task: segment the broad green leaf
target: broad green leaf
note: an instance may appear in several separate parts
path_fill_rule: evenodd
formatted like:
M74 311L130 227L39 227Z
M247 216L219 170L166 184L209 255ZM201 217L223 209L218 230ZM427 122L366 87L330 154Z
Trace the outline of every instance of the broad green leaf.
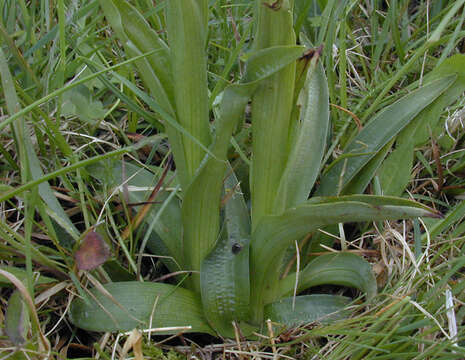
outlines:
M207 148L212 142L209 125L209 104L207 74L207 56L205 51L207 36L207 24L205 20L205 14L204 1L200 2L196 0L171 0L166 3L166 16L168 36L170 51L171 77L173 82L174 106L179 124L185 128L192 136L200 141ZM187 189L187 185L193 180L205 155L205 151L201 148L187 136L181 134L187 175L187 181L180 179L183 190ZM175 160L178 167L177 155L175 152Z
M292 56L279 57L284 53L282 47L276 47L267 53L259 52L252 56L249 61L262 63L264 68L263 72L254 71L252 75L245 77L253 81L246 83L234 84L225 88L218 106L218 117L215 123L214 141L211 150L215 157L207 156L192 183L185 192L182 207L184 230L184 255L186 260L191 259L188 269L199 270L202 261L213 248L218 236L219 230L220 199L223 182L223 178L227 168L227 151L233 130L244 115L245 108L250 98L256 90L260 83L298 58L303 50L296 51L291 47ZM194 286L199 286L194 273Z
M319 172L326 145L326 140L329 129L329 99L326 79L322 65L318 62L319 56L318 52L313 55L304 86L300 95L300 100L297 105L301 108L300 118L295 130L296 134L295 138L291 138L291 148L286 167L281 179L275 201L275 210L281 211L305 201L308 197Z
M18 268L13 266L0 266L0 269L8 272L16 277L25 283L26 283L26 279L28 275L26 270L22 268ZM45 276L38 274L36 280L34 284L37 285L41 285L50 283L58 281L56 279ZM9 280L0 275L0 287L11 284Z
M183 247L184 255L189 270L200 270L201 262L212 249L217 239L219 233L221 188L223 184L223 178L226 171L227 149L234 128L243 115L244 110L251 93L256 86L229 86L225 90L219 110L219 117L216 122L215 137L212 151L216 158L208 157L199 170L199 172L185 193L182 205L182 213L184 229L184 240ZM192 278L193 284L196 290L200 291L199 277L194 274Z
M211 326L221 335L227 337L234 337L233 321L241 322L248 319L250 291L249 266L250 217L236 177L233 172L226 180L223 198L225 198L223 228L218 242L213 250L202 263L201 270L201 287L202 301L204 312ZM243 332L245 327L241 327Z
M405 218L412 218L426 216L439 216L426 206L415 202L399 198L383 197L364 195L353 196L314 198L300 205L285 211L282 215L266 216L258 225L252 235L251 252L251 300L256 322L261 321L264 292L274 294L280 273L276 271L283 253L293 242L323 226L345 222L393 220Z
M25 343L27 338L27 335L31 327L28 308L27 307L23 300L20 292L16 290L13 292L8 301L8 305L5 316L5 331L9 338L11 342L18 346L19 346Z
M360 256L346 252L340 252L338 253L321 255L309 262L304 269L300 272L298 277L297 292L300 292L310 287L327 284L338 285L356 288L367 294L367 299L371 299L376 295L377 289L377 283L371 269L371 265ZM279 283L277 291L278 296L288 296L293 294L297 274L293 273L288 276Z
M166 191L160 191L157 195L156 201L152 206L144 221L147 225L151 224L158 216L158 220L154 225L154 234L150 235L147 245L150 250L158 255L171 256L181 265L183 264L182 245L182 228L180 202L178 198L173 198L164 208L163 212L157 216L158 212L170 194ZM149 197L157 181L156 175L146 169L131 163L124 163L110 160L92 165L86 168L91 175L95 177L110 188L119 187L119 192L123 193L125 186L126 188L130 203L144 203ZM170 270L175 271L179 270L179 266L173 261L165 258L164 262ZM172 178L173 174L171 172L166 178Z
M102 332L113 331L127 331L136 328L179 327L191 326L183 332L198 332L214 334L213 330L209 327L203 315L201 302L193 292L173 285L159 283L141 282L116 282L104 285L106 294L95 288L91 289L92 299L88 304L80 298L74 300L70 309L70 320L77 326L83 329ZM179 333L179 330L168 330L163 333Z
M351 299L343 296L318 294L313 295L309 295L285 298L265 306L265 318L277 323L283 324L288 327L293 327L314 322L328 323L348 317L350 312L343 309L351 302Z
M262 216L274 213L274 204L279 185L289 154L289 139L291 124L291 115L294 102L295 70L297 65L293 62L280 71L262 82L252 98L252 165L250 173L250 181L252 201L252 229L256 226ZM276 46L295 45L296 39L293 28L292 3L288 0L279 1L279 5L273 8L270 1L256 0L256 31L252 50L256 51Z
M450 75L434 81L423 87L414 91L383 110L374 117L347 146L344 152L346 154L357 153L362 155L346 158L342 160L336 159L329 170L323 176L320 186L317 191L317 195L335 195L343 191L345 185L351 181L370 160L411 121L427 106L444 92L456 79L457 75Z
M425 83L429 84L439 79L456 76L455 81L436 99L423 110L404 128L400 134L396 144L396 148L386 160L380 170L379 175L384 194L398 196L402 194L410 179L411 170L413 166L413 152L415 147L422 145L430 138L431 131L435 129L441 118L441 114L446 107L450 105L463 95L465 88L465 55L457 54L447 59L438 67L431 72L425 79Z

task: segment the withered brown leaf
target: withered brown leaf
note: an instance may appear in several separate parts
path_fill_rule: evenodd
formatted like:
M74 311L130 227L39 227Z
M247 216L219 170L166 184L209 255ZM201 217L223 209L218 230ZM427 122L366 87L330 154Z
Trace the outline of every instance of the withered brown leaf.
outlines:
M91 270L103 264L108 259L110 255L110 251L108 246L103 239L101 235L94 231L91 231L85 235L84 239L79 248L76 252L74 256L79 270Z

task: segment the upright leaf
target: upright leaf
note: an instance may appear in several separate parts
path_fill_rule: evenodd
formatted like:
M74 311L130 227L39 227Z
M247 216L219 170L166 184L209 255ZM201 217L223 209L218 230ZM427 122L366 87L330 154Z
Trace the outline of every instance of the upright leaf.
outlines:
M254 228L262 216L274 213L274 200L278 190L281 177L285 169L288 153L289 139L291 123L291 115L293 103L295 72L295 61L262 83L252 99L252 115L253 149L251 174L252 218L252 227ZM280 45L294 45L296 41L293 27L292 4L291 0L275 1L256 0L256 6L257 12L256 17L257 23L253 49L257 50Z
M275 201L275 209L279 212L303 202L307 199L319 172L325 149L327 135L329 130L329 99L326 79L322 65L318 60L320 56L319 50L315 50L310 59L311 64L306 77L305 83L300 95L300 100L297 105L301 108L300 118L295 131L297 135L289 141L291 149L284 173L281 178Z
M244 76L244 83L230 85L224 90L218 110L218 118L215 122L215 137L211 150L215 157L207 156L193 181L185 193L182 206L184 230L184 250L185 258L190 259L189 269L200 270L201 263L207 254L212 250L219 233L219 213L221 189L223 184L223 179L227 165L227 151L231 135L237 124L244 115L245 108L250 98L254 93L261 82L272 76L297 59L303 52L303 46L278 46L268 49L255 52L250 56L246 65L247 72ZM199 278L193 275L194 286L199 290Z
M99 0L108 21L124 46L129 56L139 56L145 54L150 54L146 57L140 59L135 62L137 68L144 83L149 90L164 114L160 114L165 122L165 128L170 140L170 144L176 160L178 176L185 187L189 182L185 153L181 135L176 126L176 119L173 82L171 73L170 52L168 46L163 42L138 11L126 1L118 0ZM131 21L124 21L127 16L131 16Z
M202 301L204 312L211 326L223 336L234 337L233 321L247 321L250 294L249 263L250 221L248 210L235 175L231 173L225 181L224 200L225 198L223 228L219 240L214 249L202 263L201 272L201 287Z
M205 0L171 0L166 3L166 13L168 37L170 49L171 77L173 82L175 109L179 123L194 137L207 147L211 144L211 138L209 126L209 104L207 80L207 56L205 52L207 33L205 6ZM188 179L179 179L184 190L194 177L205 155L205 151L189 138L183 135L182 140L187 175Z
M23 300L20 292L17 290L12 293L9 299L5 317L5 331L9 338L11 342L18 346L23 345L27 339L28 331L30 331L31 325L29 317L29 312L27 307Z

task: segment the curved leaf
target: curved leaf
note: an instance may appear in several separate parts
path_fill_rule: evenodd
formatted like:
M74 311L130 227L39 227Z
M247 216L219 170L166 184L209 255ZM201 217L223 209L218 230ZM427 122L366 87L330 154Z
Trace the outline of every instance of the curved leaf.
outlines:
M321 227L332 224L357 221L379 221L387 219L392 220L404 218L412 218L424 216L431 216L438 217L437 213L423 205L415 202L399 198L383 197L365 195L350 196L314 198L294 208L289 209L281 215L264 217L252 234L251 251L251 271L253 275L251 279L251 302L255 317L254 322L260 322L262 314L260 312L264 302L264 293L274 294L280 274L276 270L282 255L292 242Z
M349 312L343 309L351 302L351 299L343 296L331 295L314 295L297 296L294 301L292 297L283 299L265 306L265 318L278 323L291 327L314 322L329 323L349 316Z
M308 196L319 173L325 149L327 136L329 129L329 99L327 83L322 64L318 62L319 54L317 51L313 56L300 97L301 114L299 123L295 131L297 133L296 138L291 140L291 152L281 179L275 201L275 209L279 212L307 200Z
M317 191L317 195L334 195L343 193L345 187L374 156L393 138L421 111L445 91L456 79L456 75L450 75L432 82L412 92L393 104L387 107L374 117L347 146L344 152L345 154L356 153L362 153L362 155L346 158L342 160L335 160L328 171L323 176L320 186Z
M105 293L96 288L91 290L92 300L88 303L79 298L74 300L70 309L70 319L77 326L84 329L94 331L126 331L135 328L177 327L190 326L192 327L184 332L200 332L214 334L213 330L209 327L203 315L202 307L199 298L191 291L168 284L143 282L117 282L104 285ZM174 330L175 334L180 330ZM170 333L169 330L163 333Z
M337 252L339 253L321 255L310 261L304 269L299 274L297 291L299 292L310 287L327 284L338 285L356 288L367 294L367 299L371 299L376 295L377 289L377 285L376 280L372 272L371 265L361 257L352 253L344 252ZM294 273L281 280L278 286L277 293L281 296L287 296L292 295L295 286L296 274Z
M130 43L142 54L149 53L155 51L155 53L148 55L146 59L159 81L159 89L152 94L158 99L167 97L171 99L173 94L169 57L169 48L147 22L137 9L128 2L123 0L99 0L101 6L105 14L108 21L117 35L120 41L126 46ZM169 109L169 104L162 104L165 110ZM132 21L125 21L125 18L130 18Z
M147 57L141 58L135 62L137 68L144 83L152 95L151 101L146 101L153 109L159 113L165 122L165 128L170 140L170 144L176 159L178 177L185 187L188 182L187 165L182 142L181 133L195 143L200 144L199 140L189 133L183 125L177 123L174 107L173 83L170 69L171 65L169 61L169 49L145 20L138 10L126 1L120 0L99 0L100 4L108 21L125 47L126 51L129 56L146 54L151 53ZM131 21L124 21L125 16L131 16Z
M202 263L201 272L201 290L204 313L212 327L221 335L227 337L234 337L234 329L231 321L243 321L247 320L250 293L249 266L250 221L248 210L234 174L230 174L225 183L225 193L226 203L224 207L224 223L221 237L214 249Z
M267 78L271 75L276 73L283 68L296 60L304 54L305 48L304 46L290 45L281 45L279 46L273 46L258 50L249 54L244 58L247 60L246 67L246 71L242 80L240 81L243 83L248 83Z

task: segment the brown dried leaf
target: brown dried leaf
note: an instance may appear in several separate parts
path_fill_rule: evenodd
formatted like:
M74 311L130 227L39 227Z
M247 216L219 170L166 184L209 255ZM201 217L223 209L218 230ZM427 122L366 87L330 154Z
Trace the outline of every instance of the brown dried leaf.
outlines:
M85 237L79 248L75 254L75 259L79 270L91 270L103 264L108 259L110 255L110 251L108 246L100 235L94 231L90 231Z

